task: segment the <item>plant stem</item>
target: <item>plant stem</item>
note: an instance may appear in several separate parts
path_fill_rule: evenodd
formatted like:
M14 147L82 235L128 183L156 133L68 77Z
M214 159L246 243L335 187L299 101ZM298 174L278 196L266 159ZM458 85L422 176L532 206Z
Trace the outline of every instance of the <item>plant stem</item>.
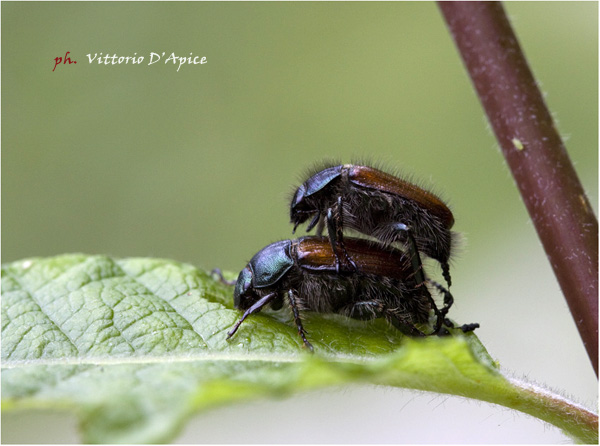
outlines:
M589 444L598 443L598 415L592 412L586 408L541 387L513 378L509 380L516 390L515 395L511 395L507 400L506 406L529 414L552 424L574 438L578 443Z
M494 131L568 304L595 371L598 376L598 223L530 69L500 2L442 2L437 2L448 25ZM543 317L542 311L531 317Z

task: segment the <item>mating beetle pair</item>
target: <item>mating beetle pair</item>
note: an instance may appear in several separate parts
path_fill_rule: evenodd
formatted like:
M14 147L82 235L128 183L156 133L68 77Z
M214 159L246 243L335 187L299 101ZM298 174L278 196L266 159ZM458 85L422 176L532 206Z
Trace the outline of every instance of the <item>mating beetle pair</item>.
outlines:
M426 336L416 325L427 323L431 310L436 315L436 322L430 334L441 334L444 326L453 326L445 317L453 301L452 295L440 285L426 278L422 265L419 252L439 261L446 281L450 284L448 261L451 250L453 217L447 206L436 196L410 183L368 166L339 165L326 167L316 172L297 189L291 201L290 216L295 229L310 218L307 232L317 227L317 236L277 242L267 246L257 253L239 275L234 289L234 306L246 311L228 334L229 339L248 316L259 311L267 304L276 310L282 308L286 295L299 333L306 347L313 350L303 328L300 313L304 311L342 314L352 318L366 320L382 317L405 334L412 336ZM435 286L444 296L444 307L439 311L425 283ZM343 237L345 228L371 236L378 241ZM459 327L465 332L475 329L479 324L469 324ZM329 238L320 236L326 224ZM402 245L403 250L393 245Z

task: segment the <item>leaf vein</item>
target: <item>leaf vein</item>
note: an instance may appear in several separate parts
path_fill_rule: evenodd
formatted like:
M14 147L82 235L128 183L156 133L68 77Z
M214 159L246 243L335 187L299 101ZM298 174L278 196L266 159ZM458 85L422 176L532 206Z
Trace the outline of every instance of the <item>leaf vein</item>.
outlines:
M193 325L184 314L180 313L172 304L169 300L162 296L158 293L148 287L149 286L137 277L128 273L120 264L119 267L127 277L134 281L144 288L150 293L155 296L159 298L168 305L169 308L186 322L189 330L197 336L202 342L206 348L210 348L209 344L202 334L196 331ZM145 270L145 274L159 268L154 266L148 270ZM182 295L186 293L178 293L176 298ZM163 283L167 282L166 279ZM188 293L188 290L184 291ZM179 339L178 342L179 345Z
M43 307L35 296L35 291L30 290L14 275L7 271L6 270L6 274L17 283L22 291L24 291L31 301L39 308L40 312L50 323L56 330L57 332L61 334L64 338L75 351L77 353L79 353L79 349L72 339L69 337L67 333L63 331L57 322L51 318L49 314L45 311Z

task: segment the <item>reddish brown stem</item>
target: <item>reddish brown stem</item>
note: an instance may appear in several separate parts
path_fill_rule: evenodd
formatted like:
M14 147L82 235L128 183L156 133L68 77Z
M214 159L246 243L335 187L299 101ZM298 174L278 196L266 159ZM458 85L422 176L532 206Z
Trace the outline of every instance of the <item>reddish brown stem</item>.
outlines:
M597 376L598 374L598 223L530 69L500 2L438 2L506 159L568 304Z

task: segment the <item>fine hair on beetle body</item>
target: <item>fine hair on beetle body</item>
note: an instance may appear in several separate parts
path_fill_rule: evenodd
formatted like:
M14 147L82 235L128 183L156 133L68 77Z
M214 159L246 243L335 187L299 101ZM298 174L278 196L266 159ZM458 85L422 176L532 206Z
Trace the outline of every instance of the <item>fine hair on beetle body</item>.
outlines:
M307 174L303 183L295 190L290 207L290 218L295 230L301 224L307 222L307 233L316 227L316 233L320 236L326 227L337 258L345 257L350 261L345 251L344 234L347 230L375 238L386 246L399 245L413 256L412 262L415 269L422 269L419 253L424 254L440 263L444 277L450 286L449 262L458 237L451 229L454 223L454 218L450 209L439 197L426 189L393 173L367 164L342 164L329 161L315 166ZM420 272L421 281L425 282L425 274Z
M354 266L344 260L338 264L328 237L308 236L293 240L285 240L270 244L257 253L240 273L234 291L234 306L245 311L242 317L228 334L228 338L232 336L247 317L258 312L267 305L276 310L282 308L285 302L291 308L298 331L305 345L312 350L302 324L301 314L305 312L334 313L361 320L368 320L383 317L392 325L407 335L421 337L430 334L439 334L444 320L427 287L417 282L410 259L404 251L364 239L346 238L345 248L354 261ZM417 326L428 323L432 311L437 316L436 323L424 333Z

